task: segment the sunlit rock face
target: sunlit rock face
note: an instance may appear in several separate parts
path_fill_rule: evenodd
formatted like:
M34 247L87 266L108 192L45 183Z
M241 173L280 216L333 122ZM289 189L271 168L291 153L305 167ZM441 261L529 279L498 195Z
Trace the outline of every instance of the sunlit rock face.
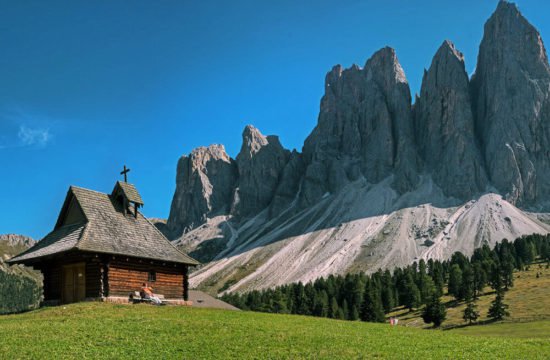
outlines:
M420 155L424 162L424 170L432 175L435 182L443 191L446 195L465 200L485 190L487 182L483 161L474 130L474 119L469 89L469 80L465 68L463 55L458 51L450 41L444 41L432 61L430 68L424 74L420 95L415 105L415 138Z
M547 207L550 193L550 183L547 179L550 175L550 71L546 51L539 33L521 14L515 5L502 1L485 25L485 30L479 52L476 72L472 79L472 97L475 111L476 129L484 158L490 183L509 200L521 206L540 207Z
M515 5L502 1L486 24L474 76L468 78L463 54L448 40L443 41L424 74L420 92L412 104L409 85L394 49L386 47L375 52L363 66L334 66L327 74L317 124L300 150L287 151L276 136L265 136L251 125L244 129L241 150L233 161L220 145L197 149L179 160L176 189L168 222L169 234L174 243L209 263L191 276L193 286L240 291L278 285L294 281L308 281L320 276L406 265L421 258L448 258L455 250L470 254L475 247L532 233L548 233L550 217L542 213L550 208L550 69L540 34L521 14Z

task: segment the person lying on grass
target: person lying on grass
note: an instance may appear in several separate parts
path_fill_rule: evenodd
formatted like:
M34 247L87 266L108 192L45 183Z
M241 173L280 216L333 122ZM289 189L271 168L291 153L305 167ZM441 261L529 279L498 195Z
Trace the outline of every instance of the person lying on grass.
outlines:
M153 293L153 288L149 287L147 283L143 283L142 289L141 289L143 296L144 299L149 299L153 303L157 305L161 305L162 303L161 299Z

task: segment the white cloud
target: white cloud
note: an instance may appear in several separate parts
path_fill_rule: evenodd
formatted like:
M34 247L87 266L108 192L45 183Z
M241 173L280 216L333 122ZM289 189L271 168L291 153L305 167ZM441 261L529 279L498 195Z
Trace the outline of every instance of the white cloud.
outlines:
M24 125L19 126L18 138L21 146L37 146L42 147L46 145L50 141L52 137L48 129L30 128Z

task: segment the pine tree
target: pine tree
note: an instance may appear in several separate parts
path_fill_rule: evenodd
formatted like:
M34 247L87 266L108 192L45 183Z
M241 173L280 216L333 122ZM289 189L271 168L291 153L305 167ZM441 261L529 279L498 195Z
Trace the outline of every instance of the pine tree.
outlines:
M338 303L335 297L332 297L330 301L329 316L329 317L334 318L338 318L338 312L339 308Z
M433 272L431 269L430 274L434 282L435 288L436 286L436 295L439 296L443 295L443 291L445 284L443 272L443 268L441 262L437 261L432 261L432 265L430 266L430 270L433 266Z
M490 286L495 290L500 289L502 288L503 284L502 275L501 277L502 272L500 267L497 263L492 263L490 268L489 281Z
M343 320L347 319L346 318L346 314L345 316L344 309L342 308L338 308L337 315L336 314L336 319Z
M328 296L325 290L320 290L322 291L317 292L314 299L314 309L313 314L314 316L323 317L327 317L329 312Z
M341 307L344 316L343 319L349 319L349 309L348 305L347 300L344 299L343 301L342 308Z
M359 320L359 312L356 305L355 304L351 306L348 320L354 321Z
M282 293L280 288L279 288L274 291L273 295L272 300L271 312L276 313L288 313L288 310L286 304L285 298Z
M550 243L547 241L543 241L541 245L540 254L541 259L544 261L550 262Z
M504 286L504 290L506 291L510 288L513 287L513 275L514 267L513 260L511 259L506 259L508 260L504 262L501 267L501 274L503 281Z
M440 298L436 296L433 296L424 309L422 315L422 317L425 323L433 323L436 328L440 326L446 318L446 310L445 306L441 303Z
M488 316L491 320L497 321L501 320L510 315L508 311L508 305L504 303L504 293L500 288L497 292L495 299L491 303L491 305L489 309Z
M427 275L423 275L421 281L420 280L421 286L419 289L421 294L421 296L422 302L425 303L431 299L434 295L437 295L437 290L435 285L434 282L431 277Z
M394 308L395 304L394 286L393 285L391 273L387 269L383 275L382 279L381 298L381 302L385 313L388 313Z
M463 317L464 321L469 323L470 325L473 322L477 321L480 315L479 311L477 311L477 306L474 302L470 301L469 301L463 313Z
M487 281L487 276L485 272L481 263L477 262L473 264L474 280L474 293L473 295L474 299L477 299L483 290L484 287Z
M474 297L475 287L475 282L474 271L470 265L466 265L463 271L462 275L462 279L460 291L460 298L469 301Z
M412 276L409 272L406 279L406 284L404 296L404 304L411 312L415 308L419 307L421 304L421 294L416 284L412 278Z
M453 264L450 270L448 286L448 293L454 297L457 301L461 299L462 277L462 270L458 264Z
M362 321L375 322L385 322L385 316L383 308L380 299L377 295L375 290L368 286L366 290L364 295L364 299L361 308L361 312L360 317Z

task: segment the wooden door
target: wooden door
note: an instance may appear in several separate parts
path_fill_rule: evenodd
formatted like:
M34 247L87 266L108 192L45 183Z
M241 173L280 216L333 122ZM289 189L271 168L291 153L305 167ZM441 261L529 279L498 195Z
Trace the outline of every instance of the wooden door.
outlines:
M70 303L77 302L85 300L85 263L78 263L80 264L68 265L63 267L63 293L62 303Z

